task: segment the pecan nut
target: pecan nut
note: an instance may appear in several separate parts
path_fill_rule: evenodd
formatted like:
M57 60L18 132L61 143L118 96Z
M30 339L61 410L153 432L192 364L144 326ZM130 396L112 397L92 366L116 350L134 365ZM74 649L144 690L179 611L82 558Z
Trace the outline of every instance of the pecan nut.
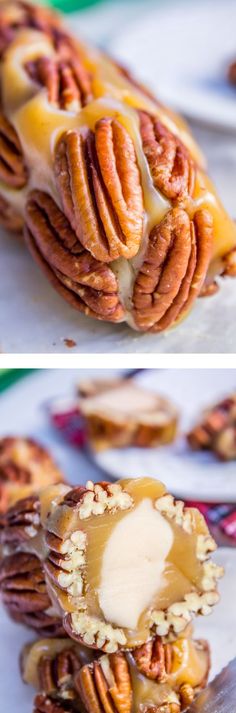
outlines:
M48 97L49 102L64 110L73 111L77 111L82 107L92 100L91 78L76 55L72 55L69 59L60 59L56 60L52 58L43 56L27 62L25 68L31 79L47 89Z
M198 210L191 222L185 211L179 206L170 211L160 224L153 229L150 235L146 253L143 264L135 281L133 295L134 317L139 329L150 330L155 332L162 331L174 323L185 313L189 310L193 302L200 292L205 278L211 255L213 239L213 228L211 214L206 210Z
M66 34L62 29L61 21L55 13L44 7L39 7L27 2L19 0L1 0L1 13L0 36L0 57L3 57L5 52L10 44L14 39L18 31L24 28L32 28L43 32L53 39L56 48L58 49L61 43L66 41Z
M36 555L26 552L20 552L3 557L0 566L0 592L3 603L10 617L16 621L36 630L39 634L47 636L62 636L64 633L59 617L50 612L52 609L52 603L47 591L43 566L39 559Z
M132 689L131 678L128 664L125 656L122 652L109 655L109 665L113 681L110 686L108 682L100 661L96 661L92 664L81 668L75 678L75 686L85 707L87 713L131 713L132 701Z
M12 232L18 233L22 232L23 228L23 219L21 215L17 212L5 198L4 196L0 194L0 223L7 229Z
M40 519L40 506L39 499L35 496L31 496L21 500L18 500L16 504L8 509L5 514L0 517L0 543L9 549L18 547L31 540L39 534L41 528Z
M20 141L14 128L2 113L0 113L0 180L8 186L14 188L20 188L24 187L27 181L27 171L21 146Z
M26 209L26 240L32 252L45 271L49 274L52 282L56 288L76 309L92 316L110 321L120 321L124 312L119 300L117 280L109 266L97 260L86 250L82 246L66 218L49 195L35 190L29 197Z
M48 696L43 694L39 694L35 697L34 704L33 713L73 713L74 709L73 704L69 701L64 701L59 703L59 702Z
M140 122L140 129L144 153L148 162L155 187L163 193L168 198L176 201L181 200L187 196L192 196L194 189L196 169L187 149L177 137L173 134L156 118L145 112L139 112Z
M130 258L138 252L141 240L143 227L143 201L140 175L133 142L126 128L117 119L105 118L97 121L94 131L71 131L64 135L57 146L55 160L55 171L58 188L65 213L83 246L91 252L94 257L105 262L113 261L120 256Z
M60 698L75 699L76 695L74 684L74 680L77 673L81 667L81 663L78 654L71 648L60 651L53 659L48 656L42 656L39 662L38 668L38 672L40 688L46 695L55 695Z
M142 646L135 649L133 654L138 670L146 676L151 679L162 682L166 680L171 671L172 657L172 648L171 644L164 644L159 636L147 642Z

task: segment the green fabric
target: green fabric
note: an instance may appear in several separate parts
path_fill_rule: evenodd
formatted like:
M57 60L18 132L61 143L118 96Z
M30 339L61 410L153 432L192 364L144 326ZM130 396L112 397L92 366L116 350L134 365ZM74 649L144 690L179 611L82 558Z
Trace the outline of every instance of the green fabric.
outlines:
M30 373L37 370L33 369L0 369L0 392L2 392L13 384L20 379L24 378L26 376Z
M70 12L78 10L87 7L91 5L97 4L101 0L50 0L49 4L50 4L56 8L64 12Z

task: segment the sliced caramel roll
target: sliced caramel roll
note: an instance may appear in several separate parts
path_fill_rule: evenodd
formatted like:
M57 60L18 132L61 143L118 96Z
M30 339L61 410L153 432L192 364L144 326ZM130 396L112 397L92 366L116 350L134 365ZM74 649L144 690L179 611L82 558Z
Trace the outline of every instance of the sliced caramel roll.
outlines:
M115 384L101 386L98 392L80 400L79 405L81 412L84 416L89 442L95 450L99 451L113 447L123 447L132 445L143 446L159 446L174 440L177 434L178 414L174 406L166 399L147 389L141 387L130 380ZM96 390L96 384L92 387Z
M130 649L141 645L157 634L168 640L175 638L189 623L195 614L208 615L219 598L216 585L218 579L224 571L210 560L209 556L216 546L199 511L191 508L185 508L183 503L170 496L162 483L148 478L120 481L114 484L102 482L95 485L90 482L84 487L74 488L61 497L56 486L54 503L52 492L49 499L46 493L41 496L41 515L46 532L46 541L49 552L45 565L49 589L53 592L53 598L63 618L64 626L69 636L86 645L111 653L124 649Z

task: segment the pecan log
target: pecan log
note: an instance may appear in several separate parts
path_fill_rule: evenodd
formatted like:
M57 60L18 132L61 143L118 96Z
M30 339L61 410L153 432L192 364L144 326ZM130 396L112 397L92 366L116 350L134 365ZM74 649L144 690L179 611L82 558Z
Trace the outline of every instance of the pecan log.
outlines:
M167 328L189 310L193 302L200 292L204 281L212 250L213 232L211 214L206 210L198 210L191 222L185 211L179 206L170 211L160 224L153 229L150 236L144 261L135 282L133 295L134 317L139 329L157 332Z
M122 317L123 311L119 301L117 281L113 272L107 265L93 258L91 254L83 248L70 224L51 197L45 193L35 191L30 194L26 209L26 241L37 260L48 274L51 281L60 293L78 310L97 318L115 321L119 321Z
M96 123L95 131L71 131L63 136L57 147L55 162L56 179L64 210L80 241L92 254L96 259L108 262L122 256L130 258L138 252L142 234L143 218L143 202L140 176L132 139L123 125L115 119L105 118Z
M13 554L3 557L0 566L0 591L2 600L10 617L14 620L34 629L43 636L62 636L64 632L59 618L50 612L52 604L47 591L44 573L43 566L39 559L36 555L25 552L18 552L17 554Z
M207 450L211 451L219 458L226 461L236 459L236 394L233 394L216 404L212 409L205 412L202 419L187 435L187 439L190 446L193 450Z
M0 180L8 186L15 188L21 188L26 184L27 178L27 172L20 142L16 132L14 128L4 116L1 112L0 115Z
M47 450L38 443L32 439L26 439L19 437L5 437L0 440L0 512L4 512L8 506L17 500L50 484L63 481L63 476L57 467Z

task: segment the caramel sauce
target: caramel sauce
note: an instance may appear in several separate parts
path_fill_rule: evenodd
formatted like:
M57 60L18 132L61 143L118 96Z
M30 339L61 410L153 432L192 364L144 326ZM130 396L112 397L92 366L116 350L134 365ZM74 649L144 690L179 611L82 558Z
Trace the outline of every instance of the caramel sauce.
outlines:
M32 645L31 644L25 647L23 654L23 676L24 682L39 690L40 686L40 682L38 672L38 668L40 660L43 656L52 659L61 652L72 648L79 657L82 665L86 665L92 661L94 657L91 650L79 644L75 644L75 642L68 638L63 639L41 639Z
M150 626L150 614L154 609L163 610L174 602L183 600L185 594L191 591L192 587L199 588L202 576L202 570L200 562L196 559L196 541L198 533L205 532L205 526L197 510L195 516L195 530L192 534L188 534L171 520L168 521L173 533L173 543L166 559L160 587L157 594L140 617L136 631L124 629L128 647L141 645L148 638ZM104 619L104 616L99 604L99 591L101 583L101 573L104 553L106 546L114 528L131 510L118 510L114 513L108 512L102 515L92 516L85 520L80 520L75 509L63 505L49 517L48 526L57 536L66 538L75 530L83 530L87 536L85 580L85 599L88 614ZM122 486L133 499L133 509L144 499L150 499L153 503L166 492L165 488L160 482L148 478L122 481ZM65 601L67 597L62 591L60 598L62 606L68 611L76 611L76 601L69 597L69 601Z

